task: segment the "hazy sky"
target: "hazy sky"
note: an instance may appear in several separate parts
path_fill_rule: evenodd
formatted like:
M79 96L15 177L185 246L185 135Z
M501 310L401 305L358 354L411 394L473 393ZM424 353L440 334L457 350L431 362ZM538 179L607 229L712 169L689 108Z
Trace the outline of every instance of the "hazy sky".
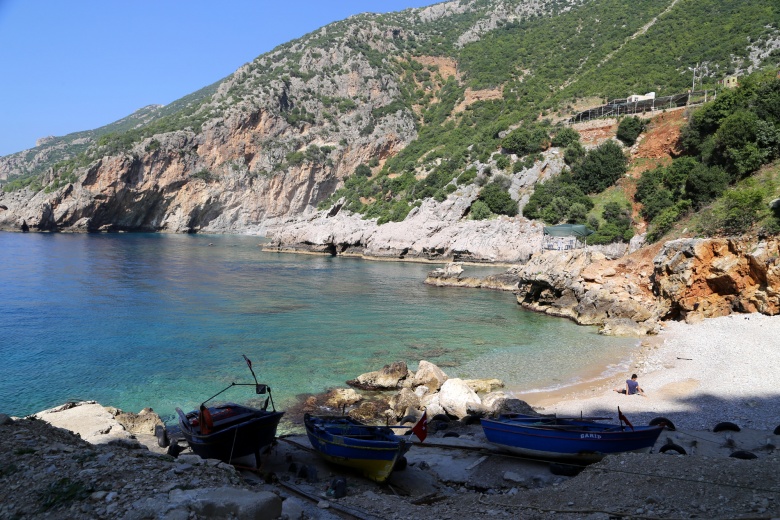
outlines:
M434 4L440 0L230 0L223 2L196 0L0 0L0 156L34 147L37 138L97 128L126 116L140 108L152 104L167 104L229 75L239 67L280 44L301 36L331 22L362 12L387 12Z

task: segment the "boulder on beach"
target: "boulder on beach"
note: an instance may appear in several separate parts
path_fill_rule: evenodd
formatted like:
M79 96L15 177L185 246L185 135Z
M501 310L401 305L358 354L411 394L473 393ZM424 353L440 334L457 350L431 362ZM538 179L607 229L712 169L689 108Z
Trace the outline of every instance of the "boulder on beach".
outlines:
M399 419L406 415L406 411L411 408L414 409L420 409L420 398L411 390L407 388L403 388L399 393L390 398L390 409L394 412L396 419Z
M365 373L352 380L345 382L350 386L360 389L367 390L389 390L398 388L403 380L410 374L407 365L403 360L384 366L381 370Z
M418 369L413 378L413 387L426 386L430 392L437 392L448 378L444 371L436 365L426 360L421 360L418 365Z
M479 410L482 405L481 400L475 391L472 390L466 382L458 378L449 379L443 384L439 393L439 402L448 415L454 416L460 419L468 415L470 410Z
M377 418L382 416L381 410L386 409L379 403L372 401L363 401L358 407L353 409L348 412L348 416L359 421L369 423L375 421Z
M526 402L518 399L508 397L504 399L498 398L492 403L493 415L510 414L541 415ZM488 396L487 395L485 401L489 401Z
M42 411L34 415L37 419L45 421L54 426L79 434L82 439L93 444L103 444L113 442L135 442L133 436L116 418L118 410L114 408L107 408L94 401L85 401L76 403L67 403L58 407Z
M114 414L116 421L123 426L126 431L132 434L143 434L154 435L156 426L165 426L159 415L150 408L145 408L138 413L127 412L114 408L108 408L109 412Z
M440 399L440 393L436 392L437 393L430 393L424 396L421 400L421 408L427 411L429 417L433 417L440 414L446 414L445 409L441 406Z
M337 388L329 390L324 398L325 406L335 409L341 409L345 407L352 406L361 401L364 398L352 388L347 389Z

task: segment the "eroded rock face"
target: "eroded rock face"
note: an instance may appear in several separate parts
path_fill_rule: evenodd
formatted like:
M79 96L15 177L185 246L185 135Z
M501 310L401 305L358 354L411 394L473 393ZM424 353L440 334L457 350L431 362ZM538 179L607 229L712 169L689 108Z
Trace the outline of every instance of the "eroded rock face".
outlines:
M780 313L780 242L776 240L757 241L724 238L720 239L682 239L666 243L655 259L654 284L655 291L659 298L659 311L663 317L675 319L692 319L723 316L736 312L759 313L773 315Z
M696 320L727 315L735 312L758 313L773 315L780 313L780 241L775 239L760 241L748 238L722 238L718 239L682 239L642 249L616 260L610 260L597 252L581 250L566 253L544 252L533 256L527 264L509 270L520 278L517 300L523 307L556 316L567 317L581 324L602 326L601 333L613 335L636 336L655 332L659 320L676 319Z
M656 330L657 324L656 299L648 283L642 283L642 276L648 276L653 272L645 250L612 261L598 251L582 249L568 252L546 251L534 255L528 263L510 271L519 277L517 300L525 308L555 316L565 317L584 325L603 325L607 323L614 323L612 330L617 330L616 325L621 322L620 333L632 330L641 335Z

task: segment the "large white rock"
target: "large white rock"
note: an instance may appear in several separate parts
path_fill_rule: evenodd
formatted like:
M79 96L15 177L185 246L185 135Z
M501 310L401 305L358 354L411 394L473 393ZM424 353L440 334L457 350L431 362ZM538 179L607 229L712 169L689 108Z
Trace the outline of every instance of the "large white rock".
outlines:
M94 401L86 401L77 403L70 403L51 409L38 412L35 417L57 427L79 434L82 439L93 444L104 444L114 441L133 441L133 436L116 419L111 410Z
M430 419L437 415L441 414L445 414L446 412L440 403L440 393L432 393L424 396L421 400L421 408L427 411L428 417Z
M458 378L453 379L449 379L443 384L439 393L439 401L443 409L450 415L460 418L467 416L470 409L481 409L481 401L478 395L470 388L466 382Z
M413 383L414 387L424 386L428 387L428 390L432 392L436 392L448 378L444 371L436 365L425 360L421 360L418 365L418 369L414 376Z

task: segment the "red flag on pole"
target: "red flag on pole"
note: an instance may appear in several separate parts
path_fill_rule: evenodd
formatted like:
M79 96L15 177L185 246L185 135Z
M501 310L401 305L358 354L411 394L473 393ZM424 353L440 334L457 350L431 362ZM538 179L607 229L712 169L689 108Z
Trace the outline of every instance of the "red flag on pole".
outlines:
M427 436L427 411L425 411L417 423L412 428L412 432L418 437L421 442L423 442Z
M620 410L619 406L618 409L618 416L620 421L625 423L630 427L632 431L634 431L634 427L633 426L628 419L624 416Z

